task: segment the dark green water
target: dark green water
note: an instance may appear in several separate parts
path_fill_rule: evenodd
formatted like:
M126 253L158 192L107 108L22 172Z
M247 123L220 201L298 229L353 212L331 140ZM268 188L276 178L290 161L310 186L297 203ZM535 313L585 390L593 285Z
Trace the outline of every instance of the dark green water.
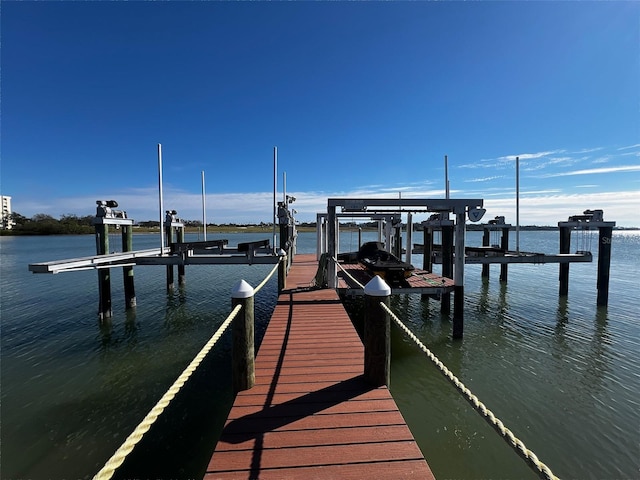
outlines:
M93 236L72 237L0 237L2 478L90 478L98 471L193 358L230 311L230 289L241 278L256 286L270 270L269 266L188 267L186 288L167 294L164 289L164 267L136 267L135 274L138 306L134 314L125 314L120 271L112 275L114 317L108 326L97 321L97 275L90 271L55 275L34 275L27 271L28 263L94 254ZM493 266L489 282L480 280L480 266L466 266L465 340L452 342L450 320L441 316L438 301L423 301L417 296L394 297L392 307L411 329L559 478L638 479L640 451L640 294L640 232L615 232L613 242L610 300L607 309L596 309L596 263L571 265L569 298L557 298L557 265L520 265L510 267L508 285L498 282L499 267ZM394 328L391 391L437 478L536 478L529 468L474 410L409 340ZM118 472L120 478L196 478L202 475L231 402L229 342L225 336ZM276 300L275 278L256 297L257 334L260 339ZM522 232L521 249L557 253L557 232ZM315 252L315 234L301 234L298 252ZM160 244L156 236L135 236L135 249L151 248ZM342 250L356 249L357 237L342 235ZM230 243L269 236L229 235ZM480 233L470 232L466 244L480 245ZM422 258L414 256L413 263L421 266Z

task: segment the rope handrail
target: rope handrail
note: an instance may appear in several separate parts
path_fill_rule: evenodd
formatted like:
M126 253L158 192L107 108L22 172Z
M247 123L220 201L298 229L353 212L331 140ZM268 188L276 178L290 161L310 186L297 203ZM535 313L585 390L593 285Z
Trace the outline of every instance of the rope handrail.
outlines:
M345 270L338 261L335 257L331 257L331 259L340 269L347 276L357 285L358 285L360 289L364 289L366 287L363 285Z
M141 440L144 435L166 408L220 338L225 331L242 308L242 304L237 304L227 318L168 390L125 441L116 451L103 467L93 478L95 480L106 480L111 479L116 470L124 461L127 456Z
M530 466L536 469L541 478L549 480L560 480L553 473L548 466L538 459L534 452L528 449L523 442L519 439L490 410L429 350L393 312L389 307L380 301L380 306L386 311L398 326L418 346L437 367L441 372L466 398L471 404L485 419Z
M277 270L278 267L283 260L284 262L284 257L283 255L275 265L271 271L266 277L259 285L255 287L254 292L255 295L259 290L263 288L264 286Z

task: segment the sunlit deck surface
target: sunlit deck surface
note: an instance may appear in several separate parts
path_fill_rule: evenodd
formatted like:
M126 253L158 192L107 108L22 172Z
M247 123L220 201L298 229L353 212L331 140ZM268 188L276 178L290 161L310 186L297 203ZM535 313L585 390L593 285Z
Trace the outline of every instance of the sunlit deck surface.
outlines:
M315 255L297 255L287 280L287 289L280 295L256 359L256 384L252 389L238 393L204 479L360 479L364 478L391 479L413 478L432 479L433 475L395 403L387 387L372 388L362 378L365 350L335 290L309 288L318 266Z

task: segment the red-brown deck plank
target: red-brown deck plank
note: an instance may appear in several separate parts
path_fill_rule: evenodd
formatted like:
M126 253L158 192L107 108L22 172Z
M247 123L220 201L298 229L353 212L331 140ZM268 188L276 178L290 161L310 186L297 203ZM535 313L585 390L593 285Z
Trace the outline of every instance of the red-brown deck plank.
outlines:
M354 478L401 479L408 478L433 479L432 473L387 388L367 386L362 376L364 360L364 349L335 291L310 289L317 266L315 256L298 255L287 279L287 290L280 296L256 358L256 383L253 388L238 394L206 472L205 479L347 479Z

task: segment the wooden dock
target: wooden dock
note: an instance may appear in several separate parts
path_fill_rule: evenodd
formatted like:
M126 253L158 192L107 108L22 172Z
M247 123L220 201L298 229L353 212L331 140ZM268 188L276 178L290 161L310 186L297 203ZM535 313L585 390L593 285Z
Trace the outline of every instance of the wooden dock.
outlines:
M256 359L256 383L254 388L238 393L206 473L204 479L344 479L353 478L400 479L405 478L434 479L433 475L395 403L387 387L371 387L363 379L364 351L363 346L335 290L310 288L317 266L315 255L297 255L287 279L287 289L280 295Z

